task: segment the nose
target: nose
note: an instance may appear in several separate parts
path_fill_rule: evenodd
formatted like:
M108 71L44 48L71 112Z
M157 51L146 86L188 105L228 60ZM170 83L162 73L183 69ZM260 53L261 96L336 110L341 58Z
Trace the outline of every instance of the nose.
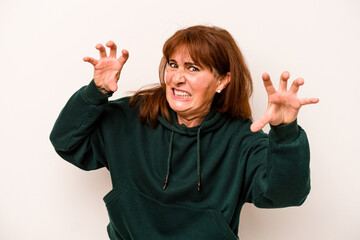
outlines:
M172 80L177 84L185 82L185 80L184 71L180 69L174 74L174 75Z

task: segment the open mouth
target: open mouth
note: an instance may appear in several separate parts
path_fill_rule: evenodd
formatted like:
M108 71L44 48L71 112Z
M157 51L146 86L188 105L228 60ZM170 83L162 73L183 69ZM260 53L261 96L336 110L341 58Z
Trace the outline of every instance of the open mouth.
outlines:
M183 99L187 99L191 98L191 94L190 94L187 92L183 91L173 88L172 91L173 89L173 94L176 98Z

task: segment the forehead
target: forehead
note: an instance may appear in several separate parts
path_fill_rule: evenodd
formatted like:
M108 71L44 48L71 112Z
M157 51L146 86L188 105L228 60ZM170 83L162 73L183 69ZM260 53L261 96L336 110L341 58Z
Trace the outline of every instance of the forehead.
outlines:
M188 62L193 62L193 60L190 55L188 48L184 46L179 47L175 48L173 52L170 56L169 60L181 61Z

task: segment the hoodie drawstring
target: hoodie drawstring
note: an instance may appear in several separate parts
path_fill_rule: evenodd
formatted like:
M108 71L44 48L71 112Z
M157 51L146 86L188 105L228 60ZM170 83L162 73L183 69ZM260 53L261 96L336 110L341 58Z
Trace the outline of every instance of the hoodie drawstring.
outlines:
M197 134L197 173L198 179L197 186L197 190L200 191L201 183L201 169L200 148L201 144L200 143L201 135L201 131L202 127L199 127ZM165 190L168 184L169 177L170 173L170 165L172 156L173 144L174 133L173 130L170 137L169 148L169 153L167 161L167 172L164 185L163 188L163 190Z
M198 177L197 190L200 191L201 179L201 169L200 165L201 167L200 156L200 136L201 128L203 127L199 127L197 134L197 173Z
M167 173L164 186L163 185L163 190L165 190L167 186L168 182L169 175L170 171L170 164L172 156L172 152L173 142L174 132L172 131L169 144L169 153L167 163Z

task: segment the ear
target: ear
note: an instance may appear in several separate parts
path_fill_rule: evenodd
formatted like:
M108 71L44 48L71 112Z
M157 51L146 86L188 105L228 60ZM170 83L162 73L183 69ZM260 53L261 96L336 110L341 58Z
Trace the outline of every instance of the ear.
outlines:
M218 82L219 84L217 88L217 92L220 93L221 93L222 90L225 89L229 82L230 82L231 78L231 74L229 71L226 75L222 76L219 77Z

